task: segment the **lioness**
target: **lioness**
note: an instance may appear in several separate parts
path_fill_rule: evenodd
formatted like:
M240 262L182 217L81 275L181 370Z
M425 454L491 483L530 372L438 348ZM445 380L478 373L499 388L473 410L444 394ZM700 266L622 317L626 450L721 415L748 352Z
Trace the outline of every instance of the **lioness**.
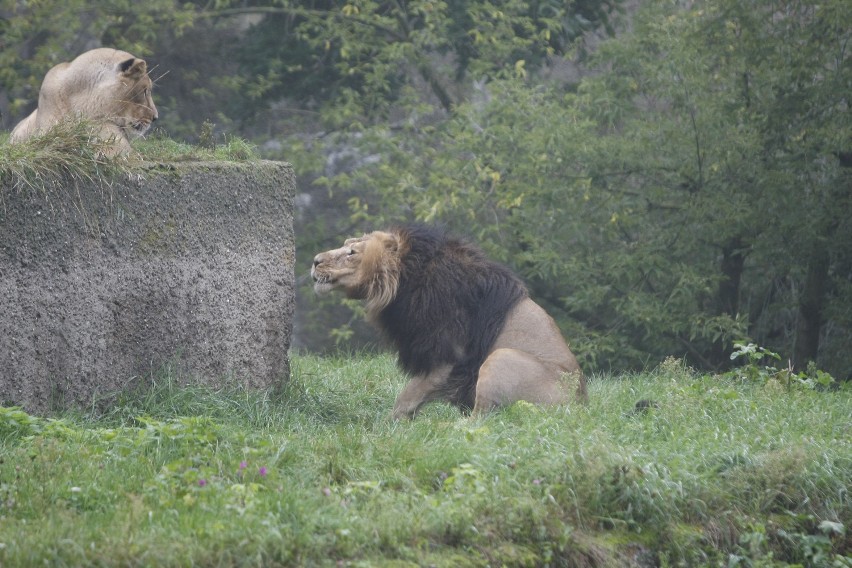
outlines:
M318 295L339 289L349 298L364 300L369 320L380 328L397 349L399 366L410 375L410 380L396 400L393 418L413 417L425 402L445 400L468 412L480 413L521 400L542 404L562 404L573 398L586 401L586 383L577 362L552 318L528 296L525 286L509 269L486 258L480 249L441 230L423 225L406 225L345 240L343 247L315 255L311 272Z
M20 142L43 132L63 120L69 118L83 118L91 121L99 127L98 137L110 145L109 155L120 155L130 151L130 136L142 136L159 116L151 95L152 81L148 75L146 62L126 52L107 48L100 48L83 53L72 61L58 64L47 72L40 89L38 107L15 127L10 136L10 143Z

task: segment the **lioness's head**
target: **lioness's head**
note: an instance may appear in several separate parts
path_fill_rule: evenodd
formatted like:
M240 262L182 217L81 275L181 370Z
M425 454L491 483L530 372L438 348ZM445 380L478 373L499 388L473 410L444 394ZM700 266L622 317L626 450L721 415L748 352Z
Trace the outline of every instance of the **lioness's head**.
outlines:
M158 113L152 97L152 91L153 83L148 74L146 61L132 56L117 64L117 92L113 99L115 107L107 109L108 117L129 136L142 136L158 118Z
M322 295L333 290L341 290L348 298L365 300L368 313L373 315L389 304L396 294L399 280L400 248L400 240L398 234L382 231L375 231L360 237L347 239L341 248L326 251L315 256L311 270L315 292Z

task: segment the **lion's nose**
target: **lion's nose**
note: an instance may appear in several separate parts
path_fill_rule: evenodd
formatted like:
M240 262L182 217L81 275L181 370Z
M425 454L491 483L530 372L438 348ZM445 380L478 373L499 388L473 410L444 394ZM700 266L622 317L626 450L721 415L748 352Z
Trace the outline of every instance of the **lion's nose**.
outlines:
M313 265L311 266L315 267L319 265L321 261L319 256L318 256L313 259Z

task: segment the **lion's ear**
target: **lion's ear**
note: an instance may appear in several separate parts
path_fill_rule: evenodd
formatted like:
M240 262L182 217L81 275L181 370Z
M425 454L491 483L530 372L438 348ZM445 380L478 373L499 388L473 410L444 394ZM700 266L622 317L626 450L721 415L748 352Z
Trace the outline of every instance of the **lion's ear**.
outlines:
M144 60L135 58L130 58L118 64L119 70L121 73L129 78L141 78L147 71L147 65Z
M397 252L399 248L399 238L397 234L393 233L386 233L382 236L384 236L383 242L385 250L392 252Z

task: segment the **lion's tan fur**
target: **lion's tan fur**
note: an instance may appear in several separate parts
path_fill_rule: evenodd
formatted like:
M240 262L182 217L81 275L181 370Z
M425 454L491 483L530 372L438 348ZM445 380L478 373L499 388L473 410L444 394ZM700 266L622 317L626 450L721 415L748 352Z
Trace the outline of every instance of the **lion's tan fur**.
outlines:
M366 237L363 256L358 271L358 278L363 284L363 299L369 320L374 320L377 314L389 304L396 295L399 283L399 264L400 254L398 250L398 240L396 236L389 233L377 231Z
M159 116L151 95L152 81L148 75L146 62L126 52L107 48L100 48L83 53L72 61L58 64L48 71L40 89L38 107L15 127L10 136L10 143L17 143L44 132L61 121L71 119L86 119L98 127L98 138L108 143L108 155L119 155L130 151L130 137L142 135Z
M514 305L493 306L468 283L484 279L508 290L517 286L502 268L486 260L479 250L464 242L448 240L434 257L409 258L412 235L403 228L389 232L379 231L345 241L343 247L316 255L311 272L318 294L338 290L350 298L363 300L370 320L384 331L400 350L400 364L413 376L394 403L394 418L412 417L424 403L434 400L446 400L465 408L465 395L455 384L464 377L466 363L478 342L469 335L480 331L466 322L489 321L489 315L466 315L465 310L491 309L503 312L502 324L482 354L472 376L475 385L474 412L482 412L521 400L544 405L563 404L573 400L586 401L586 383L578 364L552 318L524 293ZM430 290L435 274L448 274L454 283L441 289ZM407 341L421 344L419 358L409 353ZM435 237L424 231L422 238L444 239L443 233ZM413 317L414 321L399 321L400 314ZM394 329L404 330L404 336L393 337ZM478 271L467 279L464 270ZM417 256L423 256L422 246Z

